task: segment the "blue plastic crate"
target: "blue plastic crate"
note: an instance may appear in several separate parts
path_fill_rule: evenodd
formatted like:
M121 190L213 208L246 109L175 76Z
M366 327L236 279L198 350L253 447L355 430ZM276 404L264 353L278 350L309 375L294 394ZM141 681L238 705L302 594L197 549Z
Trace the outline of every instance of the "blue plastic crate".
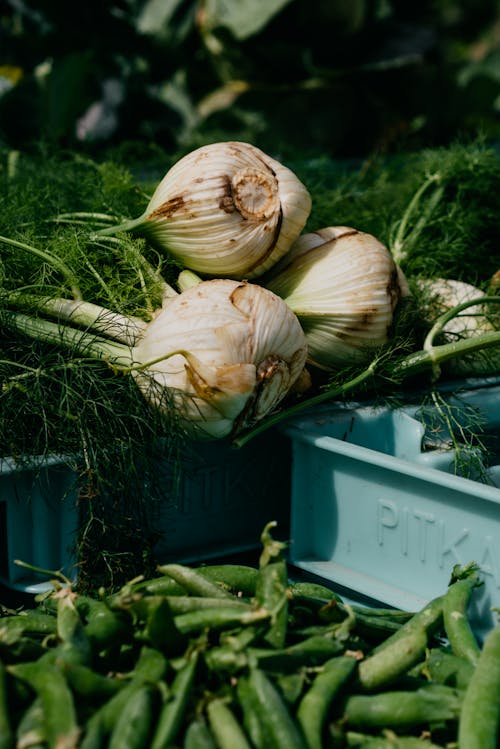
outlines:
M77 475L68 459L52 456L37 461L35 465L16 464L12 459L0 459L0 583L14 590L33 594L47 589L47 578L16 564L15 559L30 565L50 570L60 570L70 578L74 577L76 560L74 550L75 533L78 525L77 496Z
M500 450L495 454L494 442L500 440L500 385L463 391L457 399L450 395L447 403L466 406L484 421L484 434L493 448L490 460L481 464L489 483L453 474L457 451L450 447L446 425L440 430L425 428L431 418L440 423L431 406L422 414L418 407L334 406L314 409L302 418L296 419L285 430L292 444L291 528L290 562L298 568L338 587L348 598L414 611L447 588L454 564L464 565L472 561L480 565L484 585L475 590L470 613L476 631L481 636L497 620L490 607L500 606ZM469 456L477 470L479 451L472 448Z
M290 489L290 443L282 434L272 431L236 450L226 441L188 444L182 455L182 470L178 483L172 481L173 469L168 460L158 459L156 480L166 486L164 499L152 501L149 509L136 522L146 522L158 538L154 551L159 562L174 561L186 563L197 562L259 548L261 531L269 520L277 520L281 537L287 537L289 525ZM16 559L41 568L62 571L75 580L78 560L75 551L78 529L87 519L85 500L78 501L78 474L66 460L54 456L31 467L16 465L11 459L0 460L0 584L24 593L37 593L50 587L47 579L15 564ZM149 487L145 478L143 492L147 496ZM117 511L115 497L110 512Z

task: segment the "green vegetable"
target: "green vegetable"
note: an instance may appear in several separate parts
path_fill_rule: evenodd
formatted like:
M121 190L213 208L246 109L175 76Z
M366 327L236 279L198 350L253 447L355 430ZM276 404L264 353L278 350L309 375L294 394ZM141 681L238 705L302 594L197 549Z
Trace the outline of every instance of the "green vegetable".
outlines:
M14 733L11 724L8 695L7 690L7 674L5 666L0 659L0 749L11 749L14 743Z
M326 718L332 702L342 689L355 670L357 663L354 657L346 656L338 656L326 662L300 701L296 715L310 749L322 749L324 745L323 731Z
M457 721L460 714L462 698L458 691L450 687L432 684L424 686L414 691L389 691L371 695L363 695L355 694L347 697L343 710L343 719L349 727L360 728L392 728L403 729L416 728L434 723L439 723L449 721Z
M242 727L230 708L223 699L212 699L207 706L207 714L210 727L216 743L219 749L251 749L251 745L248 740Z
M177 673L171 686L170 692L159 713L150 744L150 749L163 749L174 742L180 730L191 694L198 664L198 653L193 653Z
M471 676L465 692L461 713L459 719L458 741L461 749L493 749L497 747L500 723L500 627L498 624L486 637L474 671Z
M154 713L154 694L151 686L145 685L130 694L128 699L124 705L123 710L117 720L111 734L108 745L109 749L148 749L148 740L152 730Z
M276 749L308 749L300 727L293 717L275 685L261 668L254 668L250 670L248 684L258 714L259 720L262 724L265 740Z
M443 600L443 619L445 631L450 643L451 648L454 654L469 661L472 665L476 665L480 654L480 649L467 616L467 608L471 599L473 589L478 585L477 570L477 564L463 570L455 569L452 578L452 582Z
M61 746L76 747L80 731L78 723L74 697L64 676L58 668L53 664L34 661L27 663L21 663L9 666L8 671L11 675L26 682L34 689L40 700L43 707L46 736L49 749L57 749Z
M259 573L256 581L255 598L260 607L269 610L271 617L271 624L264 635L264 640L275 648L282 648L285 644L288 613L288 575L285 554L286 544L274 539L271 534L271 528L277 527L277 521L266 524L260 539L263 547L259 562Z

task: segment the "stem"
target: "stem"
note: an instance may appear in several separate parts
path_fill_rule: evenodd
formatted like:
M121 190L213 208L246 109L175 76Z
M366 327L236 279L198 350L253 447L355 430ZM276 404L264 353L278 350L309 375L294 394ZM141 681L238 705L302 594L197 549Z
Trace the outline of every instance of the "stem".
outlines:
M57 222L61 220L64 221L70 221L73 219L77 219L94 220L109 223L116 222L118 217L107 214L96 212L89 212L81 211L79 212L68 212L59 214L51 220Z
M441 179L437 173L429 176L425 182L420 186L413 196L408 205L399 224L394 240L391 245L391 253L396 264L401 264L408 258L408 248L402 249L409 242L405 237L410 220L412 216L417 209L422 196L431 185ZM410 234L413 242L421 232L425 224L442 196L443 190L441 187L431 199L424 214L417 223L416 226Z
M177 280L177 284L181 292L185 291L192 287L197 285L202 282L201 277L189 270L185 269L179 273Z
M31 317L22 313L3 311L1 322L11 329L22 333L35 340L45 342L72 349L76 349L79 353L94 359L107 361L111 367L128 369L133 368L134 364L129 347L124 344L98 337L90 333L81 331L66 325L62 325L38 318Z
M132 232L145 224L145 216L144 214L135 219L128 220L110 227L106 227L98 230L94 233L97 236L115 235L119 233Z
M70 267L59 258L51 253L34 247L16 240L2 236L0 236L0 242L22 249L41 258L50 264L64 276L70 287L75 300L82 300L82 295L78 285L77 277Z
M465 355L487 348L500 346L500 331L493 331L470 338L438 346L430 352L423 349L417 352L410 354L394 364L390 374L390 379L396 382L400 382L453 358ZM297 415L310 408L330 400L337 399L367 382L374 379L377 373L377 368L380 360L377 358L371 362L369 366L358 375L345 383L328 389L316 396L305 400L271 416L247 432L236 437L232 442L234 447L241 447L254 437L292 417ZM381 371L380 376L385 376Z
M77 325L93 330L117 341L130 346L135 345L144 332L147 326L147 322L137 317L119 314L99 305L89 302L60 298L44 297L40 298L17 292L13 292L6 297L6 304L35 306L39 311Z
M48 570L25 562L21 560L15 559L14 562L17 565L30 570L31 571L50 577L55 578L70 586L72 585L71 580L64 575L60 570Z
M427 335L424 342L423 349L430 350L433 346L433 341L437 335L441 332L446 324L452 319L458 316L464 310L472 306L484 305L492 303L496 304L500 303L500 296L483 296L463 302L451 308L437 318Z
M434 366L454 358L467 355L483 349L500 346L500 331L488 332L469 338L450 343L440 345L433 348L431 352L423 350L410 354L395 364L392 374L399 378L404 378L415 375Z
M378 363L378 358L370 363L370 365L358 375L347 382L335 387L328 389L317 395L304 401L272 415L256 426L249 431L235 438L232 442L233 446L237 447L241 447L254 437L261 433L285 420L298 414L311 407L343 395L361 385L375 376L375 370Z

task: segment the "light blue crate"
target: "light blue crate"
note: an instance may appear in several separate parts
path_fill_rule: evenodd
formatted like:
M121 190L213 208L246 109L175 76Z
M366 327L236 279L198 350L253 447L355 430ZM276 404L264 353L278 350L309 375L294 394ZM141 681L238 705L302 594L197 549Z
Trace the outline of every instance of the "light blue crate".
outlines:
M76 573L76 557L74 551L75 535L78 525L77 496L77 475L69 460L56 456L38 460L36 465L17 464L11 459L0 459L0 583L9 588L25 593L35 594L48 588L47 578L16 564L16 559L33 566L49 570L60 570L70 578L74 578Z
M481 636L495 623L496 617L490 607L500 606L500 464L487 465L489 484L453 474L455 451L447 447L446 433L442 434L434 450L424 450L428 437L417 406L394 408L370 406L352 407L337 405L313 410L287 427L286 432L292 443L291 529L290 560L292 565L340 588L353 600L361 599L409 610L419 610L429 599L446 591L453 566L476 561L480 566L484 585L475 591L470 613L475 630ZM460 398L484 417L485 427L490 434L500 436L500 385L461 393Z
M182 472L177 483L172 487L173 468L168 460L159 458L156 467L156 482L165 486L165 498L154 502L136 521L145 522L158 538L153 551L159 562L173 561L187 563L199 562L212 558L242 553L259 548L261 531L269 520L277 520L281 537L286 537L289 526L290 473L290 444L282 434L272 431L236 450L226 441L187 444L182 456ZM60 570L76 581L77 564L76 545L78 529L86 520L89 509L83 500L78 504L78 476L70 461L54 456L38 461L36 467L20 465L9 459L0 460L0 584L25 593L36 593L50 588L46 576L36 574L15 564L16 559L43 569ZM110 501L109 512L116 512L116 506ZM147 497L148 486L145 478L143 490ZM105 500L102 512L107 512Z

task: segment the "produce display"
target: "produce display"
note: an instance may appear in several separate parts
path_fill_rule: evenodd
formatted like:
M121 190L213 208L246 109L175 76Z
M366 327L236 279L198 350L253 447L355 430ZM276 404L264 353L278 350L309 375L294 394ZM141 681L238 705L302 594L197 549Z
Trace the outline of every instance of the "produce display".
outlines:
M453 568L448 589L414 613L350 604L320 583L292 579L284 542L273 538L274 521L263 529L260 558L255 566L225 562L193 566L170 563L160 565L153 577L138 576L111 594L80 595L61 574L54 573L51 590L39 595L34 607L18 611L1 609L0 627L0 746L4 749L18 747L147 749L217 747L221 749L342 749L350 747L369 749L494 749L497 745L500 716L500 626L494 627L480 644L468 621L468 608L480 579L475 563Z
M447 174L428 173L395 223L390 244L360 227L334 224L335 210L327 226L309 226L313 200L304 182L290 169L251 144L231 141L205 145L175 161L157 186L140 218L114 223L116 216L97 210L66 212L16 222L17 236L2 236L2 325L5 330L63 349L74 359L103 361L116 373L129 374L152 407L165 413L194 440L228 437L240 446L258 423L296 390L306 402L316 394L310 370L342 375L341 395L359 384L346 375L351 368L368 363L367 377L388 377L401 382L424 369L436 374L441 364L498 346L499 335L495 321L496 288L483 290L462 279L435 277L447 269L438 266L430 279L411 265L427 221L433 227L437 207L446 200ZM108 263L125 261L127 274L107 280ZM476 153L496 176L498 165L487 149ZM423 316L428 329L422 341L412 329L417 316ZM4 188L16 194L16 164ZM384 364L391 347L399 352L388 373ZM407 358L401 356L403 334L412 335ZM413 320L404 322L407 308L413 311ZM485 369L496 370L495 356ZM326 397L335 397L335 389L327 388ZM43 239L34 240L43 225ZM136 309L141 300L147 309Z
M454 379L458 390L464 377L498 375L499 157L495 149L479 140L363 164L343 164L327 158L286 165L249 143L231 141L206 144L188 153L167 156L155 154L154 165L122 151L97 164L84 154L1 151L0 257L0 455L20 464L42 464L48 455L65 455L74 463L88 520L79 537L80 550L96 531L100 537L86 555L93 558L126 534L127 551L154 546L154 526L137 542L147 510L158 501L175 501L185 443L221 440L237 448L302 411L329 400L403 399L417 387L439 401L438 383ZM479 444L453 413L451 441ZM168 483L157 473L158 458L173 467ZM114 567L110 555L104 559L101 571ZM111 517L103 518L104 505L112 506Z

